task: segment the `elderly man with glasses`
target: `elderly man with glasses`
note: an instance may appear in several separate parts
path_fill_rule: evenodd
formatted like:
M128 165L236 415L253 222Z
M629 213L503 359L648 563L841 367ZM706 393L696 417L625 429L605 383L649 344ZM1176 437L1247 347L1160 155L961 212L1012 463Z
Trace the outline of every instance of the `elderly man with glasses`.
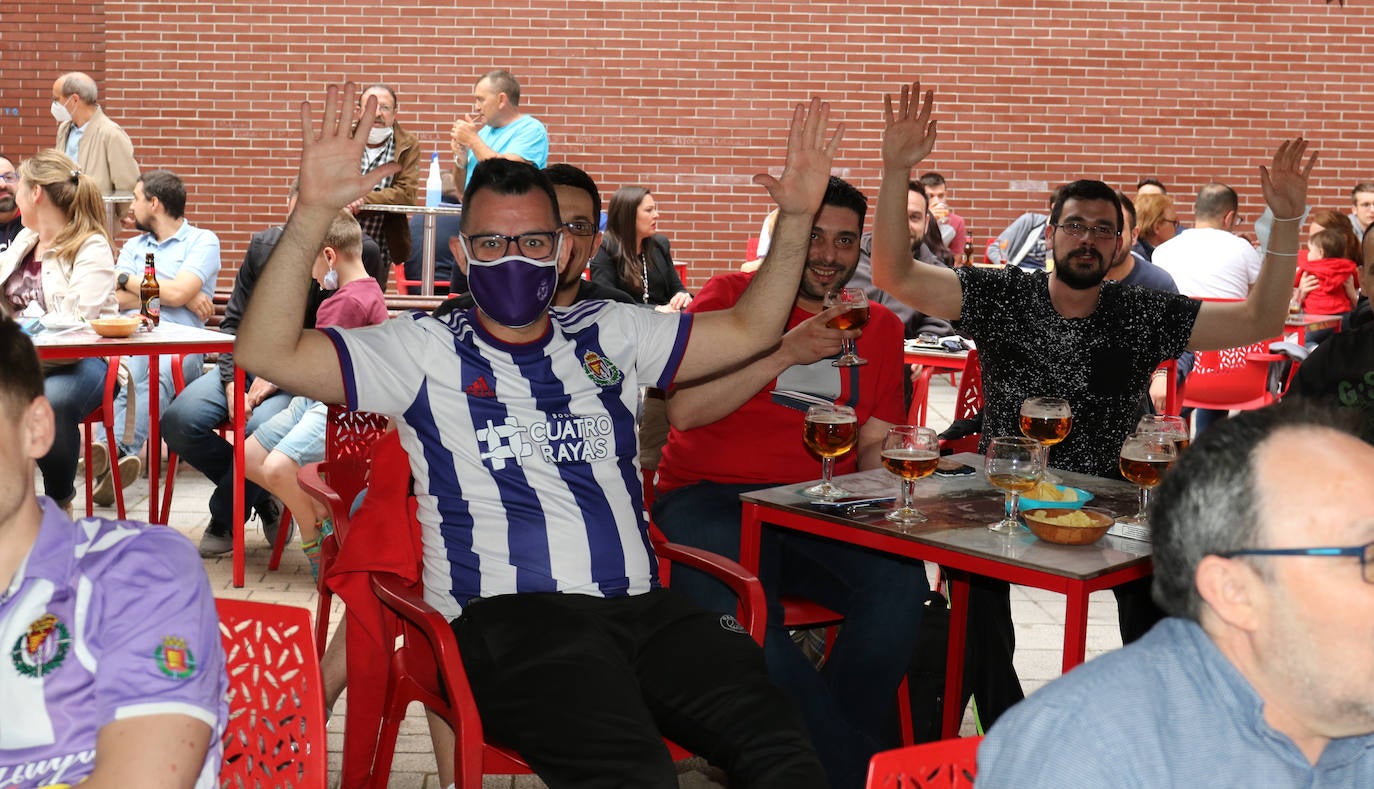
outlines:
M1300 399L1219 422L1186 451L1159 488L1151 515L1154 532L1154 597L1170 615L1136 643L1089 662L1031 696L992 728L979 753L979 786L1374 786L1374 532L1374 490L1368 483L1374 448L1360 440L1343 415Z
M388 271L393 264L405 262L410 255L412 242L406 214L365 210L366 205L414 206L416 201L420 150L418 137L404 130L396 121L398 103L394 88L378 82L365 89L355 110L355 124L361 116L362 103L375 96L378 108L367 136L367 144L361 159L362 173L369 173L384 164L395 162L401 166L395 174L382 179L371 191L351 203L348 207L357 217L365 233L381 247L384 266L379 281L385 291Z
M7 249L22 227L21 215L15 197L15 193L18 183L18 176L12 161L0 155L0 253Z

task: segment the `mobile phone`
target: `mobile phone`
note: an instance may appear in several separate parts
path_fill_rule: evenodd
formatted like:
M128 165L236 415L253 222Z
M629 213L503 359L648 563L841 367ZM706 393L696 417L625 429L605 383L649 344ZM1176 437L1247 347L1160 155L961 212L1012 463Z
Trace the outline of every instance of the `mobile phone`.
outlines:
M811 506L824 509L842 509L894 502L895 496L851 496L828 501L810 501Z
M939 460L934 474L941 476L958 476L967 475L975 473L975 469L971 466L953 460L947 457L943 457Z

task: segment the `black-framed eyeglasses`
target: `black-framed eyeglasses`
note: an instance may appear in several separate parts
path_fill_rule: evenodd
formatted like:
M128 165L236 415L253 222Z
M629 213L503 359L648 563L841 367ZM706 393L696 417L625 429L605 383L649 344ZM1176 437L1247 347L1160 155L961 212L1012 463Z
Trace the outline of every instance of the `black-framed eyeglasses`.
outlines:
M1261 548L1245 549L1216 554L1223 558L1232 558L1240 556L1305 556L1328 557L1357 557L1360 561L1363 580L1368 583L1374 583L1374 541L1365 545L1342 547L1271 548L1265 549Z
M1109 240L1122 235L1118 229L1104 225L1095 225L1091 226L1078 222L1066 222L1051 226L1078 240L1088 233L1092 234L1093 239L1101 241Z
M1170 224L1177 230L1180 224L1180 220L1176 218L1172 219L1164 218L1159 222Z
M16 184L19 180L19 176L14 172L10 172L6 173L0 173L0 182L11 184Z
M481 262L493 262L509 255L512 244L518 250L518 254L529 259L543 261L551 258L556 254L558 233L553 231L523 233L515 236L496 234L459 235L470 257Z
M572 235L580 237L589 237L594 235L597 231L597 227L594 223L587 221L575 220L571 222L563 223L563 225Z

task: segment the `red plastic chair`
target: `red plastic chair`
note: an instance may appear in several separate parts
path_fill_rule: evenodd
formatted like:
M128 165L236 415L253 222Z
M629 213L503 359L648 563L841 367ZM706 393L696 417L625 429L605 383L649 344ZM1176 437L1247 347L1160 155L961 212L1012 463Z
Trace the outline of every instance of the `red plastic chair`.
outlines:
M870 789L972 789L976 773L976 752L983 737L970 737L935 742L882 752L871 758L866 786Z
M84 450L87 461L85 465L86 517L94 515L94 474L88 459L92 456L92 427L98 423L104 426L106 445L110 454L110 468L118 517L121 521L127 517L123 491L124 486L119 467L113 421L115 412L113 403L118 383L118 374L122 357L114 356L107 358L107 368L101 405L82 420L81 424L84 442Z
M396 284L396 292L403 295L409 293L408 288L412 287L417 288L417 294L424 283L420 280L410 280L406 278L405 269L404 264L398 263L392 266ZM446 289L450 287L450 280L435 280L433 284L436 289L441 287Z
M976 349L970 349L956 397L954 419L958 420L972 418L982 411L984 403L980 360ZM980 434L975 433L958 439L941 440L940 447L942 454L962 452L977 452Z
M340 542L345 539L350 527L350 510L359 493L366 487L370 461L369 448L388 429L388 418L380 414L350 411L344 406L331 403L328 407L325 462L307 464L299 470L297 479L300 486L329 509L334 530L333 534L321 540L319 579L324 580L337 555ZM322 581L318 586L315 632L316 645L322 655L328 636L333 593ZM277 569L288 530L280 528L268 569Z
M479 714L471 694L455 638L447 620L423 600L423 590L389 573L373 573L370 577L372 589L390 614L392 631L384 634L384 643L396 643L387 678L385 710L370 774L383 786L390 771L398 731L410 702L417 700L444 718L455 731L455 783L464 789L479 789L483 775L530 774L530 769L515 752L484 741ZM757 578L735 562L693 547L658 542L654 547L661 562L680 562L716 576L742 598L740 623L760 645L764 637L766 609L762 587ZM677 745L666 742L674 761L692 755ZM411 500L408 520L412 529L420 529Z
M1196 352L1194 365L1182 389L1182 407L1221 410L1248 410L1260 408L1275 402L1280 398L1297 367L1295 361L1287 379L1275 389L1270 386L1270 371L1273 364L1286 361L1291 357L1269 351L1270 343L1283 340L1279 337L1245 346L1220 350Z
M320 667L313 644L308 609L256 601L216 599L229 682L229 717L224 737L224 758L219 785L236 789L263 786L313 788L327 786L327 743Z

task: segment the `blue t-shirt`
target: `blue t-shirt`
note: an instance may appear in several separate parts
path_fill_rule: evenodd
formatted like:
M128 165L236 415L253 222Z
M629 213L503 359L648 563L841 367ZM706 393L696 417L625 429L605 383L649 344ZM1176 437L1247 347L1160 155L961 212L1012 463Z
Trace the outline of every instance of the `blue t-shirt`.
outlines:
M116 273L127 272L132 282L141 281L147 253L152 252L155 256L155 271L159 280L165 282L172 280L183 270L194 272L201 280L201 292L212 298L221 264L219 240L213 232L193 226L184 220L177 232L161 243L152 232L145 232L127 242L121 250L116 266ZM160 318L175 323L195 327L204 327L204 322L185 306L171 307L163 305Z
M508 153L517 155L541 169L547 165L549 146L547 131L544 125L531 115L523 115L515 121L499 128L488 125L479 130L478 137L495 152L504 154ZM467 161L464 188L470 179L478 161L477 156L469 155Z

